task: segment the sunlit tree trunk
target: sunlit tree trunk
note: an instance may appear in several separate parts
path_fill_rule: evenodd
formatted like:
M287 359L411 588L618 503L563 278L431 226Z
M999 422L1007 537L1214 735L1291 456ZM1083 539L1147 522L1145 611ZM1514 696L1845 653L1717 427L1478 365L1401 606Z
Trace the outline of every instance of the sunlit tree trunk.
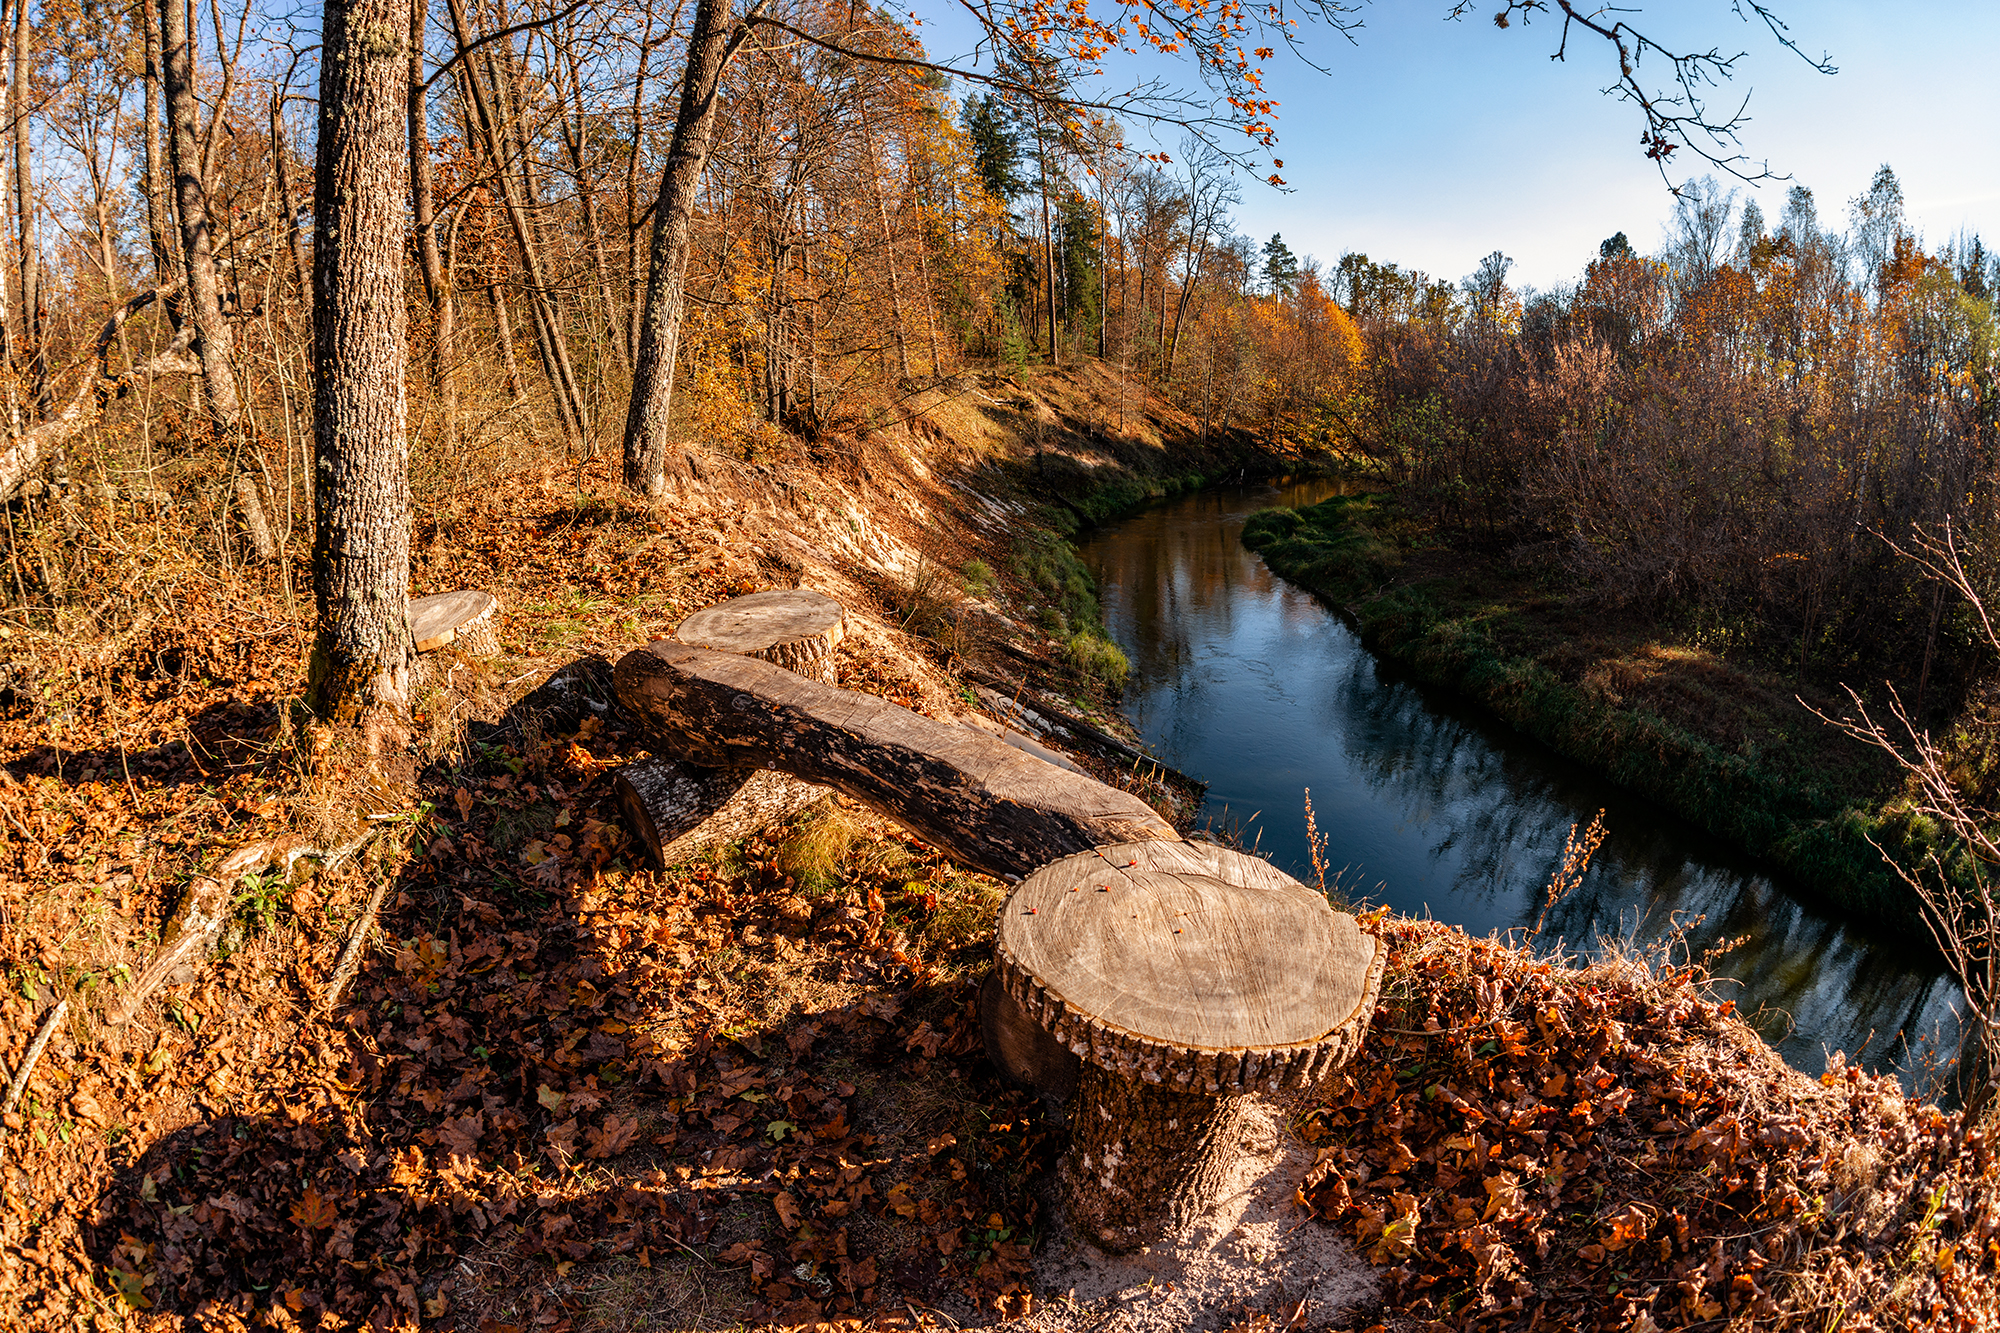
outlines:
M197 129L199 107L195 90L196 70L187 12L181 0L160 0L158 11L161 25L168 154L171 162L189 309L196 329L195 352L199 362L210 423L231 461L232 486L253 551L261 561L276 560L278 551L252 464L254 457L234 371L231 333L224 318Z
M434 189L428 135L424 48L428 22L427 0L409 0L411 32L407 61L406 118L411 188L411 211L419 268L432 314L432 343L429 369L439 400L439 414L448 437L453 431L456 417L456 399L453 372L455 357L455 302L437 238Z
M46 420L53 406L47 372L46 317L42 305L37 227L38 198L33 184L30 121L27 97L22 95L13 118L14 176L18 220L19 295L28 394L37 420ZM15 88L25 93L33 66L28 0L16 0L12 50Z
M357 729L364 753L383 760L405 744L414 657L408 623L409 542L404 263L408 209L407 52L411 39L411 0L325 0L315 210L314 423L319 494L315 524L314 587L317 623L308 682L308 702L320 719Z
M731 0L697 0L688 46L687 68L668 158L655 204L647 286L624 443L623 470L627 488L653 497L664 493L674 375L684 307L684 283L692 241L692 214L698 187L712 144L722 72L742 40L744 28L731 11Z

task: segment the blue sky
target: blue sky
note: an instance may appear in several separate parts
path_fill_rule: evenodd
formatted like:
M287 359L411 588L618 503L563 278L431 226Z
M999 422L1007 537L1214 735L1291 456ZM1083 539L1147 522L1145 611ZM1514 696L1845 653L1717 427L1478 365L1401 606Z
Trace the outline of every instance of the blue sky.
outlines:
M1637 113L1600 93L1615 70L1601 39L1573 37L1568 63L1551 63L1561 24L1546 14L1502 32L1485 12L1447 23L1448 0L1393 0L1363 5L1353 44L1323 29L1302 27L1302 42L1328 75L1281 56L1270 66L1267 87L1281 103L1278 124L1289 195L1245 179L1237 229L1261 240L1280 231L1294 251L1330 261L1350 249L1456 280L1496 247L1517 261L1510 280L1541 287L1575 279L1603 239L1622 229L1642 252L1657 249L1673 202L1640 148ZM1815 190L1822 222L1845 225L1848 202L1886 161L1902 181L1911 220L1933 248L1964 226L2000 248L2000 3L1773 0L1808 55L1828 54L1840 73L1823 76L1721 0L1650 4L1623 18L1664 39L1745 54L1733 83L1715 92L1715 107L1751 95L1742 151ZM1744 190L1774 220L1790 181ZM948 21L925 33L935 53L950 49ZM1677 179L1707 169L1692 161L1675 169Z

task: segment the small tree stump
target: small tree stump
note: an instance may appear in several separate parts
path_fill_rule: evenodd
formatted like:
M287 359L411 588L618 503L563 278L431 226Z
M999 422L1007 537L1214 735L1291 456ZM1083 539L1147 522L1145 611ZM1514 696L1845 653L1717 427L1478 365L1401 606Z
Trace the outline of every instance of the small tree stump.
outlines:
M1379 992L1386 950L1350 917L1261 859L1205 843L1136 842L1065 857L1035 872L1003 907L996 940L999 983L1026 1015L1083 1060L1061 1179L1070 1222L1098 1246L1127 1252L1160 1236L1206 1202L1227 1172L1245 1096L1313 1085L1358 1050Z
M422 653L452 645L470 656L492 656L500 651L497 629L497 600L485 591L463 590L411 600L408 609L410 625L416 651Z
M835 684L834 653L845 632L845 613L838 603L820 593L801 588L749 594L693 613L680 623L673 636L682 643L757 658L827 684Z
M623 766L614 777L614 788L622 811L662 869L684 862L720 845L740 840L763 829L793 818L827 794L826 789L768 770L706 768L661 758L649 758Z
M628 822L663 869L792 818L829 793L827 789L779 772L741 765L710 767L657 755L621 768L613 780L618 799ZM834 651L845 632L844 612L837 602L811 590L797 589L750 594L698 611L681 622L674 639L762 660L830 685L836 680Z

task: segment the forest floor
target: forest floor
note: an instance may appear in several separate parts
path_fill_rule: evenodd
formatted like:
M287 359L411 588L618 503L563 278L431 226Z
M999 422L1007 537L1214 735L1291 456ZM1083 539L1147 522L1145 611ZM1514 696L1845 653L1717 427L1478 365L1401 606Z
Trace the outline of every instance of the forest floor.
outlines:
M68 1002L0 1137L0 1324L27 1329L434 1327L475 1333L740 1327L955 1328L1030 1317L1041 1327L1146 1328L1143 1290L1076 1305L1042 1281L1061 1117L985 1060L974 1001L1005 887L960 869L883 818L835 800L722 856L669 871L648 869L618 817L609 775L647 745L609 697L604 664L704 605L765 586L813 585L850 609L839 680L941 718L976 708L969 667L1118 723L1033 605L1049 596L1012 567L1038 483L1096 475L1144 489L1219 460L1167 446L1181 423L1088 371L954 387L921 422L861 438L692 454L675 501L660 508L620 499L603 464L531 466L422 509L416 592L484 586L504 602L500 658L432 658L416 791L383 795L363 852L330 872L282 853L350 840L359 816L293 722L307 638L303 569L225 577L159 559L128 581L116 624L9 625L0 701L0 1061L11 1079L50 1013ZM1706 992L1699 968L1662 954L1577 966L1429 923L1377 917L1392 952L1382 1009L1360 1056L1287 1121L1307 1159L1294 1222L1349 1241L1380 1274L1382 1302L1351 1311L1277 1298L1201 1316L1213 1327L1992 1327L2000 1318L2000 1155L1949 1116L1856 1069L1813 1080L1788 1069ZM270 843L274 868L241 879L218 956L114 1023L179 897L232 850ZM1077 761L1187 819L1186 792L1078 753ZM381 909L352 982L330 996L335 963L374 899ZM999 572L976 596L957 575L974 558Z

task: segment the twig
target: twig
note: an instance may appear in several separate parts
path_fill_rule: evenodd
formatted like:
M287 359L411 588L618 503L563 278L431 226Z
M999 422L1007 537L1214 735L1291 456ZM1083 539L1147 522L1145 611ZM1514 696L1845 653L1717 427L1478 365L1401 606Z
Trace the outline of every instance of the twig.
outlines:
M69 1003L66 999L59 1002L46 1018L26 1052L22 1065L10 1083L4 1104L0 1106L0 1114L10 1114L14 1112L27 1086L32 1073L58 1025L67 1014Z
M320 1005L321 1010L331 1010L358 969L363 945L373 930L382 900L389 883L385 880L374 890L337 963L333 974L322 994Z

